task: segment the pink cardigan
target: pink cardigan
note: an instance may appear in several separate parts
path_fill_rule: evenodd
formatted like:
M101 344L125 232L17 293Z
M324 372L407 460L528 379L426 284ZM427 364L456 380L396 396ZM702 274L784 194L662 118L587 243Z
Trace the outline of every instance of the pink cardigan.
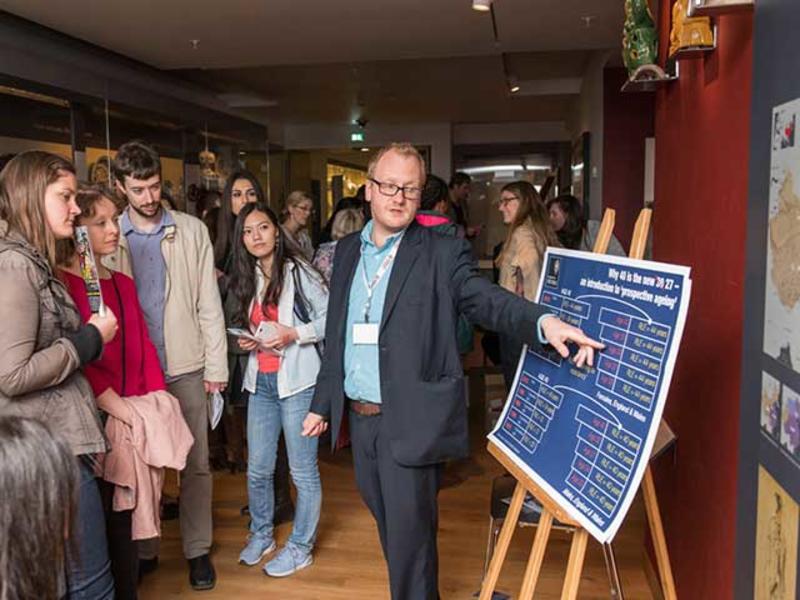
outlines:
M185 467L187 455L195 441L183 417L178 400L167 392L157 391L145 395L121 398L129 408L131 425L109 414L105 430L113 449L101 459L98 475L115 485L112 510L119 511L132 510L132 540L160 537L160 500L165 468L181 470Z

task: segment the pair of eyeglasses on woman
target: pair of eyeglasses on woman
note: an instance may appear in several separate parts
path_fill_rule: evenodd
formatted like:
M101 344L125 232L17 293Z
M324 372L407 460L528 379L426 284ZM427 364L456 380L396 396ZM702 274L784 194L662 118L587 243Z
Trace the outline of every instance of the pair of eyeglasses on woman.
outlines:
M510 203L514 201L519 201L519 196L505 196L507 197L502 197L498 199L494 204L498 207L505 207Z
M399 186L393 183L381 182L373 178L369 178L369 181L375 184L383 195L391 197L395 196L399 192L401 192L403 197L408 200L417 200L421 198L422 192L422 188L411 186Z

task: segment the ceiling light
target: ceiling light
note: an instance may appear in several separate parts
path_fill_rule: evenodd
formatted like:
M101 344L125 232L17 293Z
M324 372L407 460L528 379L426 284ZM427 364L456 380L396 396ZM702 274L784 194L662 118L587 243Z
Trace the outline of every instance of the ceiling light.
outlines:
M509 89L510 91L510 93L514 94L518 92L520 90L520 86L517 84L512 84Z
M491 10L491 4L492 0L472 0L472 8L477 11L486 12Z
M364 152L369 152L370 150L371 149L367 147L363 147L359 149L361 150L359 151Z

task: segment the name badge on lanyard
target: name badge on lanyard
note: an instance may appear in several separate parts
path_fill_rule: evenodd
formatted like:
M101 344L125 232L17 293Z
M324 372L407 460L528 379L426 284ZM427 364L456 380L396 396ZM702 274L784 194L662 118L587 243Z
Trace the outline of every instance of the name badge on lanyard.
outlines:
M363 255L363 248L361 253L362 267L362 276L367 294L367 300L364 307L363 322L356 322L353 326L353 343L356 345L377 345L379 338L379 330L380 324L370 322L370 310L375 289L386 273L396 256L400 246L404 232L396 241L393 247L381 264L371 281L367 281L366 266L366 262Z

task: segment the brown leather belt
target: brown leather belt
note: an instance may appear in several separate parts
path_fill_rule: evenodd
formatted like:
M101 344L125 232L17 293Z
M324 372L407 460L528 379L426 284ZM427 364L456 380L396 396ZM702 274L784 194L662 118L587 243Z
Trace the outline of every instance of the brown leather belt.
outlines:
M369 402L351 401L349 403L350 409L357 414L363 416L375 416L382 413L380 404Z

